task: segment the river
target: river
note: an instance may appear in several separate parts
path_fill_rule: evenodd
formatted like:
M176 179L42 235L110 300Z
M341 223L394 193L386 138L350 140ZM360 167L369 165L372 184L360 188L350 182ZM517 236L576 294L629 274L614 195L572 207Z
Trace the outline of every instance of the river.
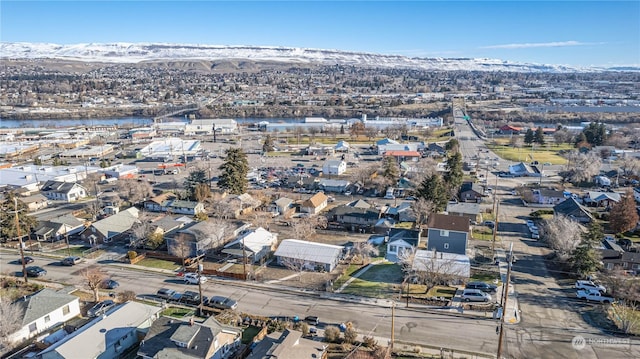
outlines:
M45 120L24 120L0 119L0 128L64 128L80 126L126 126L146 126L152 124L153 120L149 118L144 118L128 117L126 118L96 119L67 119ZM261 118L240 118L235 120L240 124L246 124L257 123L263 121L267 121L271 123L289 123L302 122L303 118L273 118L269 119ZM185 122L185 118L169 118L163 122Z

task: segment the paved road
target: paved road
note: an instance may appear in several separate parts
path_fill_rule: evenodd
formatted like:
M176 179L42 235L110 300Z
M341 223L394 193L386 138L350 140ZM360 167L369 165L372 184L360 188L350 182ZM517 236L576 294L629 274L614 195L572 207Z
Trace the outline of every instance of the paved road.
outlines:
M238 301L238 309L245 312L268 316L299 316L314 315L319 317L322 323L321 327L325 325L352 321L361 334L385 338L390 338L391 328L391 308L365 303L353 303L324 298L320 298L316 295L301 295L295 292L245 286L241 283L235 286L233 282L209 281L203 285L204 294L208 296L217 295L227 296ZM495 353L497 349L495 329L496 324L494 320L476 319L456 316L427 313L400 306L395 311L395 339L401 342L421 344L484 353ZM34 265L40 265L48 270L47 279L83 287L81 271L89 266L100 265L114 279L121 283L118 290L132 290L139 294L154 294L161 286L181 291L189 289L197 290L196 286L184 284L176 277L153 272L142 272L115 266L87 261L72 267L63 267L56 264L54 260L37 257ZM0 264L4 273L20 272L20 265L8 263L18 257L12 253L0 252ZM461 337L461 327L465 332L463 341Z

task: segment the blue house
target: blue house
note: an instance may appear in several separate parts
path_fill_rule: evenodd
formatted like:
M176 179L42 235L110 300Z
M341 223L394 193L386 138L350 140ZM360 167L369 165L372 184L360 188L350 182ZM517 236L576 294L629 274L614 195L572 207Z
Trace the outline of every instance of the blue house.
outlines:
M427 249L430 251L435 250L438 252L450 253L466 255L470 225L470 221L468 217L443 214L433 214L429 217L428 226L428 230Z

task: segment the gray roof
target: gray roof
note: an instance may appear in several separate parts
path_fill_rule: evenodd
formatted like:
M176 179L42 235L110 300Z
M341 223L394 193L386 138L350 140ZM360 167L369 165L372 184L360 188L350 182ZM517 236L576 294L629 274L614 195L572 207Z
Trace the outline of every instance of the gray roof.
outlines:
M333 263L336 257L340 256L344 246L339 246L292 239L288 239L282 241L275 253L275 256L310 261L318 263Z
M172 200L168 205L168 207L183 208L189 208L194 209L200 202L195 201L177 200Z
M320 342L309 339L302 338L302 333L298 331L293 331L286 329L284 332L275 332L270 334L261 340L252 351L252 352L246 359L269 359L273 358L284 359L321 358L325 350L325 346Z
M289 198L283 197L282 197L275 201L274 202L275 204L280 207L287 207L293 203L293 200Z
M130 229L138 220L139 211L135 206L114 215L93 223L92 226L105 237L109 238L113 236L124 232Z
M79 300L79 297L65 293L54 291L46 288L22 300L15 302L23 309L22 326L28 325L38 319L41 318L55 310L60 308L76 300Z
M480 213L480 205L477 203L449 203L447 206L446 211L450 213L459 213L476 215Z
M50 180L45 183L40 191L47 192L68 193L76 186L82 187L80 185L74 182L70 182L54 181Z

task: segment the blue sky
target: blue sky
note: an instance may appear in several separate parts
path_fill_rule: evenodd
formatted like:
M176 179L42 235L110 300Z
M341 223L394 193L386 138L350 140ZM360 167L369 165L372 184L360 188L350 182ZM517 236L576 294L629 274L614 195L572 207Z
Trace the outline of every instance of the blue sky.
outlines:
M0 40L4 42L48 42L60 44L118 42L154 42L304 47L424 57L482 57L524 62L586 66L640 65L640 1L414 1L92 1L58 1L0 0Z

